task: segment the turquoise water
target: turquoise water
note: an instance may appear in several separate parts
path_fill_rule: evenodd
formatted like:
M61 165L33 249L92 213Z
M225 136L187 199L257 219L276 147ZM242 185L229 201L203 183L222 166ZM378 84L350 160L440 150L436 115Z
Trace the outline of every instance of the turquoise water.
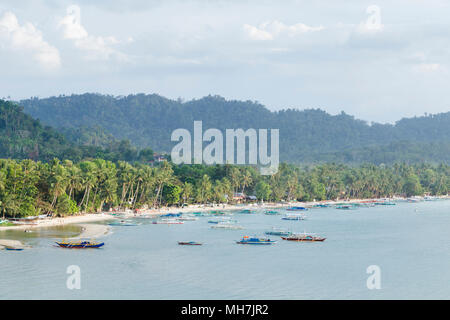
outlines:
M103 238L106 246L98 250L70 250L53 247L54 238L65 232L74 233L73 229L50 232L23 239L34 247L23 252L0 251L0 299L268 299L450 299L450 200L414 203L399 203L395 206L380 206L347 211L330 208L310 209L305 221L285 221L279 216L269 216L262 214L237 214L233 215L246 230L218 230L210 228L209 217L202 217L197 221L188 221L181 225L159 225L145 224L133 227L113 227L113 233ZM247 246L234 243L244 235L261 235L273 226L283 227L300 232L314 232L328 238L324 243L296 243L281 240L271 246ZM69 265L78 265L81 271L81 290L70 290L65 286L68 275L65 271ZM381 289L369 290L365 283L370 275L365 272L369 265L378 265L381 271ZM206 242L203 246L177 246L178 240L192 240ZM23 234L15 234L14 238L21 238ZM0 233L0 238L5 238L5 234Z

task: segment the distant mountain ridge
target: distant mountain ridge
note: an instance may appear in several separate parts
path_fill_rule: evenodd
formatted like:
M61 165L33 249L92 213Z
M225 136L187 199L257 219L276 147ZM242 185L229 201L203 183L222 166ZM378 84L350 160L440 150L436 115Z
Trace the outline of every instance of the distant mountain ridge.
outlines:
M141 94L118 97L98 94L87 93L81 95L61 96L41 99L35 98L20 101L26 113L55 128L100 128L117 139L127 139L139 147L150 147L157 151L169 152L174 144L170 139L171 132L178 128L192 129L194 120L203 120L203 130L210 128L217 128L223 130L233 128L280 128L280 160L291 162L312 162L323 161L384 163L383 159L388 162L405 161L419 162L423 161L448 162L450 141L450 112L426 116L402 119L393 125L375 123L370 125L343 112L337 115L331 115L320 109L297 110L289 109L273 112L259 103L248 101L227 100L219 96L210 96L186 102L168 99L156 94ZM383 157L382 152L389 152L389 156Z

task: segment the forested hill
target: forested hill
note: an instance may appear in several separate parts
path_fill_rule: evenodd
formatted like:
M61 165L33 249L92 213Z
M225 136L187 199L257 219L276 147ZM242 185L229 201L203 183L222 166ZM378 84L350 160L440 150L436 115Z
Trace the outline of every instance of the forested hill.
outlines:
M37 121L27 114L23 113L22 107L10 102L0 100L0 153L1 157L44 159L50 159L55 156L62 154L70 146L63 135L51 128L42 126L39 121Z
M24 113L22 107L12 102L6 101L0 99L0 158L28 159L48 161L54 158L67 159L78 161L88 158L95 158L99 157L108 160L115 161L119 160L134 161L147 161L153 159L153 151L146 149L139 150L128 141L119 141L107 134L97 127L87 128L72 128L60 129L61 133L51 127L42 125L39 121Z
M203 130L213 127L223 130L229 128L280 128L280 157L282 161L297 162L329 161L350 162L371 162L378 163L402 161L413 162L427 161L440 162L450 162L450 112L434 115L399 120L395 125L385 124L369 124L344 113L334 116L319 109L297 110L289 109L277 112L271 112L261 104L250 101L227 100L218 96L208 96L201 99L184 102L165 98L155 94L149 95L140 94L123 97L95 94L52 97L44 99L35 98L21 101L25 112L47 124L57 128L100 128L117 139L128 139L134 144L141 147L147 146L159 151L169 152L174 144L169 138L173 130L179 128L186 128L192 130L194 120L203 120Z

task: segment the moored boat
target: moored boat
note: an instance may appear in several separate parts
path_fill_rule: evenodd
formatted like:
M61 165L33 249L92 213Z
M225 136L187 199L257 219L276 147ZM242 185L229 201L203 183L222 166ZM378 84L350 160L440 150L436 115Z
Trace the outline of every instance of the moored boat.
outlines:
M264 214L269 215L278 215L279 213L278 211L268 210L269 211L265 211Z
M268 238L262 238L245 236L240 240L235 242L238 244L242 244L259 245L270 245L276 243L276 241L272 240L271 240Z
M311 207L316 208L326 208L331 206L328 204L315 204Z
M175 219L160 219L162 220L158 220L151 222L154 224L184 224L184 222L183 221L179 221Z
M337 204L336 209L347 210L353 210L357 209L357 207L353 205L338 205Z
M119 221L108 223L109 226L137 226L141 224L136 223L128 222L124 220L120 221Z
M242 210L238 213L247 214L251 214L255 213L255 211L247 209L243 209L245 210Z
M178 244L181 245L192 245L194 246L203 245L203 243L194 241L178 241Z
M296 221L305 220L305 216L304 215L294 214L290 214L289 216L289 214L281 218L283 220L291 220Z
M167 214L161 215L161 217L181 217L182 213L169 213Z
M241 226L236 224L228 223L218 223L218 224L211 226L211 228L216 229L225 229L234 230L238 230L245 229Z
M4 250L13 251L22 251L25 249L23 248L8 246L3 247L6 249Z
M321 242L325 240L326 238L318 236L314 234L308 233L301 233L297 234L292 234L288 236L282 236L281 238L284 240L292 241L305 242Z
M177 218L177 220L182 221L194 221L198 220L198 217L192 216L194 215L187 214L183 214L181 217Z
M81 249L90 248L99 248L103 246L104 246L104 242L98 242L87 240L81 240L77 241L64 241L56 242L57 245L64 248L77 248Z
M294 207L290 207L285 210L292 211L305 211L309 209L305 207L296 206Z
M269 231L266 231L265 234L267 235L284 236L288 236L292 234L292 232L279 228L273 228Z

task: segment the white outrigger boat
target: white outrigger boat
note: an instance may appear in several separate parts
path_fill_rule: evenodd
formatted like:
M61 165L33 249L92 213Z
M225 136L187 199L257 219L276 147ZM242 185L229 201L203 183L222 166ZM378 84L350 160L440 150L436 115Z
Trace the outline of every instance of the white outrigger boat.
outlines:
M183 221L179 221L175 219L162 219L160 220L154 221L151 223L156 224L184 224L184 222Z
M192 216L194 215L187 214L183 214L182 216L177 218L178 221L194 221L198 220L198 217Z
M241 226L236 224L228 223L219 223L217 224L212 226L211 228L216 229L221 229L236 230L240 230L245 229Z

